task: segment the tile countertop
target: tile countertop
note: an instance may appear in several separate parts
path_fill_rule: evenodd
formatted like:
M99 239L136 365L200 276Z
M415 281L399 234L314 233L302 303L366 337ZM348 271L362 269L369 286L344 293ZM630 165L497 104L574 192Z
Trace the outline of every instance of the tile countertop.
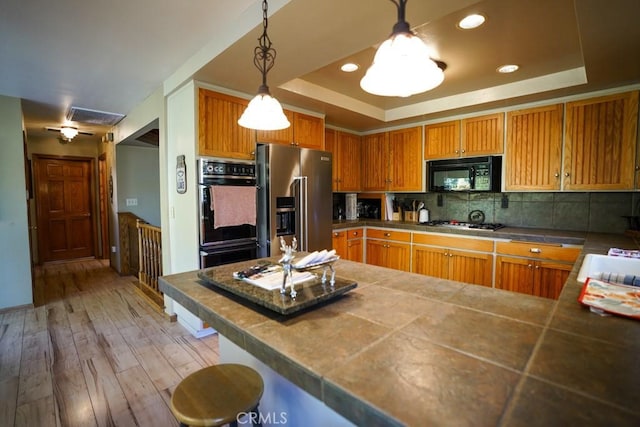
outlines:
M455 228L432 226L413 222L395 221L388 221L367 219L365 220L342 220L333 222L333 229L336 230L345 228L360 227L376 227L391 228L414 231L433 232L462 235L515 240L521 240L552 243L560 243L582 245L584 242L588 233L581 231L571 231L517 227L507 227L499 229L495 231L476 229Z
M584 249L557 301L341 260L336 263L337 276L355 279L359 287L335 302L290 318L280 317L239 302L199 284L196 271L161 277L159 288L238 345L357 425L503 425L507 426L558 425L640 425L640 406L636 403L640 392L640 322L617 317L601 317L576 303L581 286L576 280L579 266L585 253L605 253L609 247L638 248L633 240L623 235L583 234ZM237 272L238 267L252 262L214 268Z

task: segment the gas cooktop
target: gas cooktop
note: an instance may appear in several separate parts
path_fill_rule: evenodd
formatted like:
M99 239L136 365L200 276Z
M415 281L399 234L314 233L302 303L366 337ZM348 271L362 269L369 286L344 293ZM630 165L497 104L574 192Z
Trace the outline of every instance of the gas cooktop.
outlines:
M493 231L505 227L505 224L495 223L478 223L464 222L453 220L434 220L425 224L431 226L452 228L463 229L473 229L486 230Z

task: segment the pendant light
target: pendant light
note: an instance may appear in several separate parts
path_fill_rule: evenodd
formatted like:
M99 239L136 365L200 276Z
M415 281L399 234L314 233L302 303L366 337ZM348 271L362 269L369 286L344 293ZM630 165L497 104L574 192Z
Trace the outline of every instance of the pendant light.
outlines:
M71 141L74 137L78 135L78 129L75 127L65 125L61 127L60 131L66 140Z
M391 36L377 50L373 62L360 82L362 89L376 95L406 97L433 89L442 83L444 79L444 63L436 62L429 57L429 50L422 40L413 33L405 19L405 7L408 0L390 0L397 6L398 14L398 21L393 27Z
M267 73L273 67L276 55L276 51L271 46L271 42L267 34L268 21L267 14L268 5L266 0L262 1L263 17L263 32L261 36L258 40L259 44L254 51L254 64L262 75L262 83L258 90L257 94L250 102L238 121L239 125L247 128L259 130L277 130L289 127L290 123L285 115L279 102L275 98L271 96L267 83Z

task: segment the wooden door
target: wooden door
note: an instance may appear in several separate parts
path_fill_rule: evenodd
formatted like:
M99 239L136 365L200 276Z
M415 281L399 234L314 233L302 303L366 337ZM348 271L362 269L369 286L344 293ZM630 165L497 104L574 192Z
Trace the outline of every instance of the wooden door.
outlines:
M448 264L448 278L456 281L475 284L484 286L491 287L492 283L492 254L470 252L455 250L449 250L448 255L449 259Z
M563 188L569 190L632 190L634 185L638 108L638 91L567 103L566 108L566 126Z
M362 162L361 145L361 138L360 136L344 132L338 132L337 138L338 154L340 161L340 166L339 191L352 192L360 191L361 187L361 166Z
M423 184L422 127L413 127L389 132L389 178L390 180L388 189L392 191L423 191Z
M563 107L562 103L543 107L507 112L506 171L506 177L505 190L559 190L561 183L560 175L561 169L562 127Z
M34 155L34 163L36 187L35 191L37 210L39 257L40 263L45 262L94 256L94 242L92 182L93 159L54 158Z
M447 259L445 254L447 249L442 248L423 246L414 245L412 251L412 271L416 273L441 278L447 278L448 276Z
M389 156L388 149L388 132L383 132L364 136L362 144L362 160L364 169L362 176L362 191L385 191L387 187L388 179Z
M446 158L454 158L460 156L460 121L456 120L435 124L425 126L424 159L428 160Z
M317 117L295 112L294 111L292 124L293 132L293 140L295 144L301 147L320 150L325 150L325 142L323 137L324 131L324 119Z
M248 101L243 99L203 89L199 89L198 151L199 155L241 159L255 159L255 131L241 126L236 123L248 105Z
M278 130L270 131L266 131L258 130L256 133L256 141L260 143L273 143L287 145L292 145L294 142L294 127L293 112L288 110L283 110L285 115L291 124L288 128Z
M336 254L343 258L347 256L347 232L343 230L339 231L334 231L332 235L332 244L333 248L336 252Z
M496 282L495 287L501 289L533 295L533 286L534 274L533 270L535 261L522 258L516 258L501 256L497 256L496 261Z
M406 271L410 271L411 256L411 252L410 245L405 243L389 242L386 245L387 252L386 267L399 270Z
M548 298L557 299L570 273L573 268L573 264L568 264L546 261L537 261L535 265L533 293L534 295Z
M386 248L387 242L382 240L375 240L367 239L366 244L366 263L368 264L386 267L387 265L386 258L387 260L387 252Z
M363 246L361 237L358 239L351 239L347 241L347 252L346 259L356 262L363 262Z
M504 113L493 114L464 119L461 124L461 156L477 156L501 154L504 150Z

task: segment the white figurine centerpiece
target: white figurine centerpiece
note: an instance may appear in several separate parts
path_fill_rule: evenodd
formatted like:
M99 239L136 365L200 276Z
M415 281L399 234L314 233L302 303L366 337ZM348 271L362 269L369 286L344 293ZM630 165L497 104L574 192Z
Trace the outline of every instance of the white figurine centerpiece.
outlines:
M286 282L288 278L289 280L291 290L290 295L294 300L298 293L295 290L292 275L292 262L295 256L297 245L297 239L293 237L291 245L287 245L283 237L280 235L280 249L284 254L279 262L283 267L283 278L282 285L280 291L281 294L285 294L286 290Z

